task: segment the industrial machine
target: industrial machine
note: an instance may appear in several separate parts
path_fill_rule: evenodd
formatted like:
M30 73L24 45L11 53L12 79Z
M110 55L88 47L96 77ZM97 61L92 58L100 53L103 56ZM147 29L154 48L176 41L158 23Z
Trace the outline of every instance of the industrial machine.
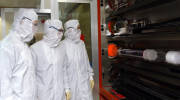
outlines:
M180 38L180 12L179 14L180 0L101 0L100 5L101 37L101 48L102 66L100 66L102 70L100 77L102 82L101 84L101 99L104 100L180 100Z

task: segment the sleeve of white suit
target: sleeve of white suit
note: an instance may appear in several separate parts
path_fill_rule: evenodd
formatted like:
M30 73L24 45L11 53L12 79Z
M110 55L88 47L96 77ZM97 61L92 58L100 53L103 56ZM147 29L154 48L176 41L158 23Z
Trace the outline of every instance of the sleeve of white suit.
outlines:
M68 67L69 66L68 63L67 56L65 56L66 58L64 62L63 68L64 76L64 80L65 90L68 91L69 91L70 88L69 83L70 81L69 80Z
M85 59L84 59L86 63L87 61L88 72L90 80L93 80L94 73L92 67L90 65L89 59L86 48L85 49L85 44L83 42L84 47L83 45L85 55Z
M12 87L12 77L13 61L12 56L8 52L4 50L0 50L0 74L1 72L0 79L0 98L2 98L2 100L18 100L18 95L17 90L16 92ZM17 95L15 95L16 93Z

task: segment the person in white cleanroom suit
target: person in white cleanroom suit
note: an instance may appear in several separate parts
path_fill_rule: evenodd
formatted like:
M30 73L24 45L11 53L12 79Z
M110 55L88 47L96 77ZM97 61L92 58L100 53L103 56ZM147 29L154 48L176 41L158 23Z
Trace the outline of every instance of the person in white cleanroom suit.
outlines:
M84 42L81 40L80 39L81 32L80 27L79 21L77 20L69 20L64 25L66 30L65 35L65 40L63 40L63 44L65 44L66 52L68 59L68 73L70 76L70 81L71 79L70 85L72 96L71 100L93 100L92 93L92 88L94 87L94 83L93 76L94 75L93 70L90 65L89 60L85 46Z
M65 99L69 100L70 98L70 91L68 83L69 83L67 71L66 72L67 67L66 59L65 49L63 45L60 42L62 38L63 34L63 29L62 22L58 20L48 20L45 22L44 29L44 35L42 40L38 42L31 46L31 48L33 55L34 62L36 69L37 83L38 91L37 89L38 95L38 100L65 100Z
M35 74L35 68L33 64L31 53L31 52L26 42L28 42L32 39L36 29L38 16L37 15L33 9L24 9L22 8L15 12L14 21L12 28L9 34L1 41L0 52L0 100L35 100L36 95Z

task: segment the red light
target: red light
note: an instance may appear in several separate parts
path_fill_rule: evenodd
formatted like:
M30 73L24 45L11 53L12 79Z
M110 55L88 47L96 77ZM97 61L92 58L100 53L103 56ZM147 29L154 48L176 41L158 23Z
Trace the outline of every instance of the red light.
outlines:
M117 56L118 54L118 49L117 45L113 44L109 44L108 47L108 56L113 58Z

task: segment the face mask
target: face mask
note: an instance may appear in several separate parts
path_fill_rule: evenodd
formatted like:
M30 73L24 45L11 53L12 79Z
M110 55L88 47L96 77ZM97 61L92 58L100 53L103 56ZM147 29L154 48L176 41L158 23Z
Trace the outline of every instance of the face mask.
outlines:
M75 40L76 42L80 41L81 31L80 29L77 29L76 32Z
M27 21L28 20L24 20L23 22L24 23L20 25L19 32L21 33L19 33L21 37L24 42L28 42L32 40L34 35L33 31L32 27L33 29L33 27L32 23Z
M62 32L58 32L57 30L51 29L50 29L48 33L44 36L44 40L47 42L50 47L54 47L58 46L62 38L63 34Z
M51 40L52 44L57 45L58 45L61 40L63 35L61 34L63 33L57 32L59 33L56 32L52 38L51 36Z
M66 31L65 35L66 34L65 36L71 40L75 42L79 42L80 40L81 30L79 29L68 29L70 30Z

